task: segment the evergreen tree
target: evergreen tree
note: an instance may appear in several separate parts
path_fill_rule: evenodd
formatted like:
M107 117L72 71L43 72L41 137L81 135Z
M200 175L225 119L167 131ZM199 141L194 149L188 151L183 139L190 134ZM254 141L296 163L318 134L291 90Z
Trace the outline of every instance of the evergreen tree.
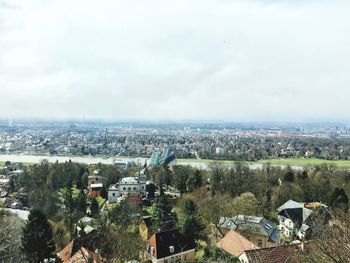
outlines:
M182 217L179 222L178 226L180 233L181 233L188 239L186 240L192 240L201 239L204 237L203 233L204 227L199 218L197 214L197 208L195 204L192 200L188 199L187 198L184 202L182 210Z
M283 179L284 182L294 182L295 176L291 168L289 168L289 170L284 174Z
M330 206L335 209L340 209L346 212L349 208L349 200L343 188L339 188L337 187L334 191L330 199Z
M8 189L10 193L14 192L15 190L15 181L13 176L11 176L9 180Z
M271 188L267 188L263 197L262 207L263 211L263 213L264 217L269 219L271 217L272 201L272 192Z
M153 199L155 196L156 187L155 184L151 183L146 185L146 190L148 194L148 198L149 198Z
M105 187L103 187L101 191L101 194L100 194L103 199L108 199L108 193Z
M187 187L186 182L188 181L189 177L189 170L190 168L186 166L177 166L173 169L175 170L174 177L174 185L179 191L181 195L187 191Z
M187 183L187 187L190 192L191 192L196 189L202 186L202 175L201 173L197 168L195 172L190 174Z
M222 183L224 176L225 170L223 164L218 162L214 162L209 164L209 173L210 177L209 179L211 188L211 192L213 196L222 190Z
M94 217L99 214L99 205L96 199L94 197L91 201L90 209L91 211L91 216Z
M85 213L86 213L87 203L87 197L85 193L84 189L81 189L77 197L76 203L76 207L78 211Z
M175 214L172 210L172 206L169 202L166 196L162 195L157 200L155 204L152 220L153 222L153 226L152 226L154 231L170 229L170 228L174 227L175 224L177 219Z
M64 203L66 207L67 212L72 213L73 213L75 207L74 206L74 200L72 194L72 184L73 183L69 182L66 187L66 190L64 198Z
M59 206L60 200L59 200L57 192L56 192L51 188L44 185L45 186L38 187L38 188L31 191L29 195L29 202L32 208L36 209L40 209L43 213L49 217L50 217L54 216L57 212L59 208Z
M34 263L42 262L46 259L54 257L53 253L55 250L55 244L53 240L52 228L46 217L40 210L36 209L32 209L28 217L28 220L23 230L22 243L22 247L23 251L26 256L27 260Z

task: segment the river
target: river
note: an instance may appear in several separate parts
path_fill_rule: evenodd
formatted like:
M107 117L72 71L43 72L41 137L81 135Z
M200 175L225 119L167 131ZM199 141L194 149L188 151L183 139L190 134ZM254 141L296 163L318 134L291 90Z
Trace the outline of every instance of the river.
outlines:
M70 160L73 162L83 163L88 165L100 163L107 164L113 164L114 160L127 161L138 163L142 166L147 158L141 157L108 157L110 158L87 156L58 156L48 155L50 156L42 155L33 155L11 154L0 154L0 161L20 162L27 163L39 163L43 160L46 159L48 162L53 163L57 161L60 163L66 162ZM209 165L212 161L208 160L208 162L202 161L180 160L175 159L174 163L180 165L189 165L195 168L202 169L208 169ZM251 169L260 169L263 167L263 163L247 163ZM292 166L293 169L302 169L302 166ZM285 165L272 165L279 167L285 167Z

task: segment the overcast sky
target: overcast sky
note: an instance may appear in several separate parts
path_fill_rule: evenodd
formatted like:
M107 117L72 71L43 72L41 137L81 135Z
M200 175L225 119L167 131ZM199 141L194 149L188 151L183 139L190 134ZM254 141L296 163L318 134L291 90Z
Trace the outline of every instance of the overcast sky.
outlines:
M0 117L83 118L133 119L259 121L327 121L350 120L350 1L324 0L157 0L54 0L0 0Z

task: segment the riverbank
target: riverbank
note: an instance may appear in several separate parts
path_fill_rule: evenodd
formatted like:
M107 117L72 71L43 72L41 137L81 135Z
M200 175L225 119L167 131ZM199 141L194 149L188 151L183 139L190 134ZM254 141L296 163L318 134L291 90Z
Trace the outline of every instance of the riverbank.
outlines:
M113 164L114 160L129 161L134 161L132 162L143 164L147 158L143 157L130 157L112 156L108 157L96 156L64 156L42 155L2 154L0 154L0 164L2 164L6 161L15 162L21 162L27 164L31 164L40 163L44 159L51 163L58 161L60 163L69 161L87 164L89 165L98 163L109 164ZM275 158L271 159L260 160L256 162L245 162L253 169L258 169L262 168L264 164L269 163L274 166L279 166L283 167L289 165L293 168L300 169L306 166L313 166L325 164L332 165L337 168L350 169L350 160L335 160L335 161L312 158L289 158L279 159ZM175 160L175 164L184 165L190 165L196 168L203 169L208 169L209 165L214 162L218 162L229 165L235 162L232 160L223 160L201 159L189 159L177 158Z

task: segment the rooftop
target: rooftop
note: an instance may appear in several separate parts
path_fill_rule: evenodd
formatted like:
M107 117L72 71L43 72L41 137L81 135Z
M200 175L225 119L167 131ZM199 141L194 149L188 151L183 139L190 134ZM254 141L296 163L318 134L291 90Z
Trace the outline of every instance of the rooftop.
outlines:
M239 257L243 252L248 250L257 249L258 247L237 232L233 230L230 230L224 237L224 238L217 243L217 246L225 251L230 254L234 256Z
M219 221L219 227L236 230L246 231L252 233L269 237L272 242L277 242L279 236L279 232L277 228L277 224L262 217L248 216L242 215L238 215L231 218L221 217Z
M139 182L138 183L138 178L136 177L125 177L121 179L119 184L138 184Z
M278 246L269 248L265 248L253 250L249 250L245 252L246 255L249 261L249 262L270 263L285 263L298 262L294 257L298 250L296 245L285 245L281 246Z
M193 249L195 249L196 245L194 240L190 240L186 239L183 235L181 235L179 231L175 229L164 231L154 234L148 241L149 245L155 248L154 254L157 259L163 258Z

